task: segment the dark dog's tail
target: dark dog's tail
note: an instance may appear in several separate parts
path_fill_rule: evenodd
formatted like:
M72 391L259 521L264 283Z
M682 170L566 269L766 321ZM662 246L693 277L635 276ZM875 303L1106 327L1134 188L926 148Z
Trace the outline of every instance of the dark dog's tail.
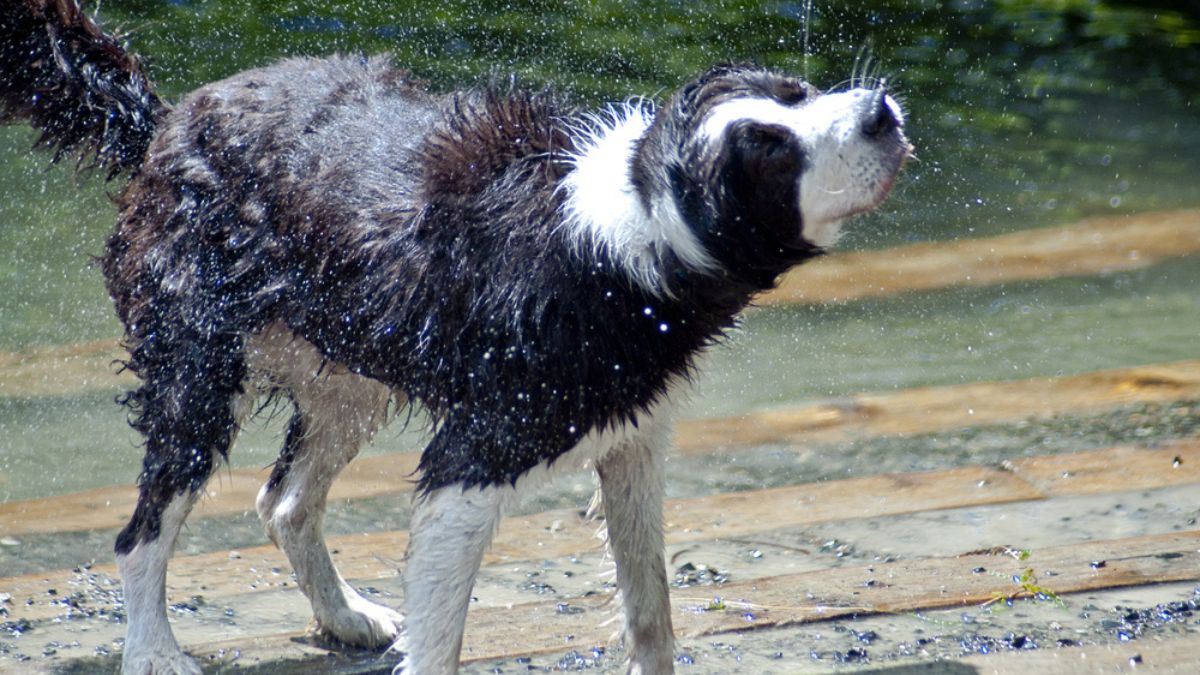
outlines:
M0 0L0 123L27 122L42 132L38 143L54 151L54 160L73 155L81 166L96 166L108 171L108 177L137 171L153 135L156 123L167 107L156 95L138 60L126 51L116 38L103 32L95 22L82 11L76 0Z

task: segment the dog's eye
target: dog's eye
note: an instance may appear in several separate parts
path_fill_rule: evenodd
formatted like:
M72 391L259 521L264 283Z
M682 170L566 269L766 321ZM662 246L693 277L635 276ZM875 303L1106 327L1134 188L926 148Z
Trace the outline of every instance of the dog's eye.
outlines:
M802 102L807 99L812 91L811 86L804 82L799 80L779 80L774 88L772 93L774 98L785 105L791 106Z

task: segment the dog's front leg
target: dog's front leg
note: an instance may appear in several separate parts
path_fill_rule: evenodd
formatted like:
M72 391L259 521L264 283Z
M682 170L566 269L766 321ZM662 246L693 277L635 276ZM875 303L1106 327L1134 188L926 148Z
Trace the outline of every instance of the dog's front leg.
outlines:
M406 630L394 649L405 652L405 658L395 671L409 675L449 675L457 670L470 594L484 553L491 541L501 515L502 488L464 488L460 485L450 485L417 497L412 523L404 576Z
M662 503L664 490L662 466L668 431L664 423L643 426L644 432L638 439L614 449L597 464L610 549L616 563L616 572L625 618L624 639L629 655L629 672L635 675L659 675L673 672L674 640L664 554Z

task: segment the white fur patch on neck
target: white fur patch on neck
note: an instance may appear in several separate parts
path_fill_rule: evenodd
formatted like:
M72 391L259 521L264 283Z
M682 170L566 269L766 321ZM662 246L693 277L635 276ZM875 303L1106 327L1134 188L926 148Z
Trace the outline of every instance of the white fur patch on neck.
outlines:
M655 195L648 210L632 182L632 160L637 142L652 124L654 114L644 106L631 103L590 118L588 127L577 130L578 154L567 159L574 167L561 184L567 194L564 205L564 223L578 244L610 256L644 289L656 292L662 291L661 261L665 253L672 252L688 267L697 270L711 269L715 263L686 224L669 194Z

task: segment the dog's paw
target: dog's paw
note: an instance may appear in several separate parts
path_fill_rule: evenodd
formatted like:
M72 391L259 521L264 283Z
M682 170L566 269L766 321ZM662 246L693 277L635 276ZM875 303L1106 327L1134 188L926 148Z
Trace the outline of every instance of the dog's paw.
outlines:
M137 653L127 652L123 654L121 669L121 675L202 675L202 670L196 661L181 651L177 650L170 653L149 652Z
M356 595L355 597L348 597L346 606L317 619L317 634L346 645L371 649L378 649L394 645L401 634L404 623L403 615L391 609L371 602Z

